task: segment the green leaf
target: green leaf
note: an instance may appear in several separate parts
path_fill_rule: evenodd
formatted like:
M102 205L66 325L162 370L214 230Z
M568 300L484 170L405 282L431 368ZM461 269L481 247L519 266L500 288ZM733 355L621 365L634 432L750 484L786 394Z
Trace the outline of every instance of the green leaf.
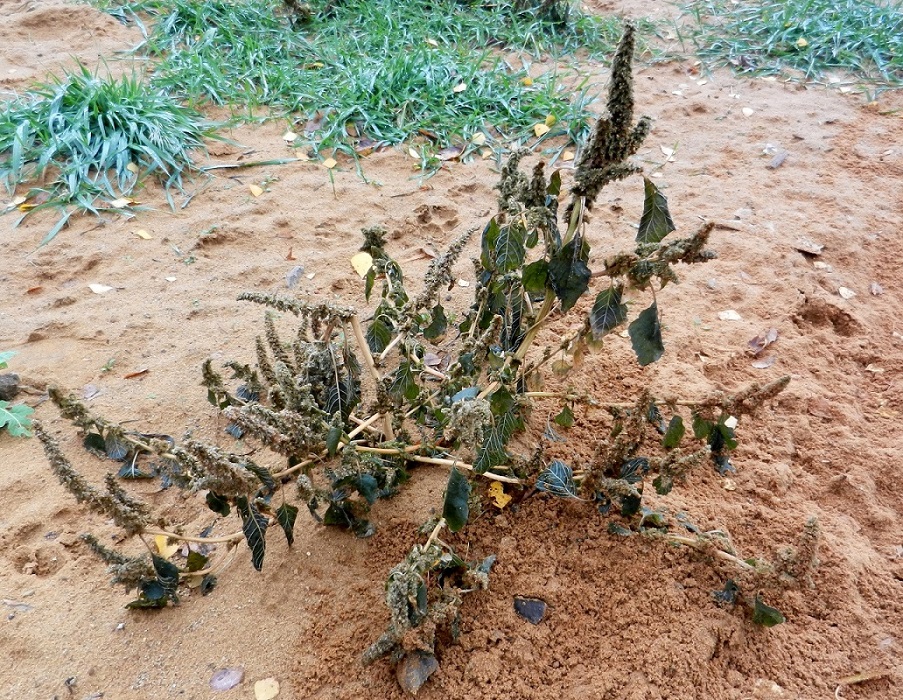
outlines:
M525 235L525 229L519 225L508 224L501 228L495 240L493 247L495 270L502 274L514 271L522 266L526 256Z
M248 502L247 498L241 497L236 499L235 504L243 522L242 530L252 554L252 564L256 570L261 571L265 552L265 539L268 522L266 517L260 513L254 504Z
M761 597L757 594L754 601L752 621L756 624L766 627L771 627L785 622L785 618L780 611L767 605L762 601Z
M432 309L432 317L430 325L423 329L423 334L426 339L430 340L434 340L445 335L448 325L448 321L443 307L439 303Z
M627 314L627 305L622 303L622 285L612 285L608 290L604 290L598 294L590 313L590 323L593 339L597 341L626 320Z
M549 179L549 183L546 191L548 195L556 197L560 194L561 188L561 172L559 168L553 172Z
M298 508L290 504L285 503L276 510L276 517L277 521L285 533L288 545L291 546L294 540L293 530L298 512Z
M548 279L548 262L544 259L540 259L524 267L522 273L522 284L526 292L533 294L539 294L545 292Z
M383 321L381 316L376 316L366 331L366 340L370 350L373 353L382 353L392 340L392 329Z
M609 534L625 537L629 537L637 534L634 531L619 524L614 522L609 522L608 526L608 530Z
M216 513L224 517L228 516L230 512L230 504L227 498L218 495L211 491L206 494L206 503L209 508Z
M452 532L456 532L462 529L467 522L469 515L469 501L471 486L465 475L454 466L450 473L445 495L443 509L443 516Z
M655 478L652 483L656 491L656 493L663 496L668 494L673 488L673 478L669 475L661 474Z
M0 431L5 427L9 434L14 437L30 437L31 420L29 417L35 410L24 404L19 404L11 406L9 402L4 400L0 400Z
M565 405L562 410L553 420L557 424L563 427L568 428L572 427L574 423L574 416L573 412L569 406Z
M90 452L94 452L100 455L105 454L105 442L101 434L95 433L88 433L83 440L83 446Z
M640 243L658 243L671 232L676 230L668 209L667 199L648 178L644 178L644 185L645 195L643 212L636 237L636 241Z
M186 567L188 572L202 571L208 562L209 558L195 551L190 551L187 557L187 565Z
M376 277L376 272L375 268L372 264L365 277L365 298L368 303L373 289Z
M117 474L118 477L124 479L150 479L154 478L155 474L150 472L143 472L137 465L137 459L128 459L120 469Z
M104 442L105 446L105 452L108 458L117 461L121 461L125 460L129 452L129 444L122 440L115 432L107 435Z
M153 567L157 575L157 580L171 599L177 601L176 593L179 581L179 570L176 565L164 558L154 554L152 558Z
M694 411L692 415L692 426L695 439L702 440L708 438L715 424L706 419L701 415Z
M640 366L646 366L660 359L664 352L661 331L661 327L658 316L657 303L653 302L651 306L644 310L628 327L628 332L630 336L633 348L638 358Z
M413 402L418 397L420 389L415 379L410 361L402 361L393 375L389 389L389 393L398 398L403 398Z
M549 280L552 288L561 302L562 312L568 311L588 288L591 277L591 272L586 264L589 258L589 246L579 234L553 255L548 266Z
M331 457L336 455L343 433L342 424L336 424L330 426L326 436L326 447L328 454Z
M685 433L685 427L681 416L676 415L671 418L666 432L663 438L663 446L667 449L676 448L679 444Z
M485 270L494 271L494 258L493 251L500 232L500 228L495 218L492 218L487 224L483 231L481 239L481 265Z
M8 368L8 361L18 353L15 351L5 351L0 353L0 370Z
M546 469L539 474L536 483L536 488L540 490L562 498L577 498L576 485L573 479L573 473L571 468L563 462L555 459Z

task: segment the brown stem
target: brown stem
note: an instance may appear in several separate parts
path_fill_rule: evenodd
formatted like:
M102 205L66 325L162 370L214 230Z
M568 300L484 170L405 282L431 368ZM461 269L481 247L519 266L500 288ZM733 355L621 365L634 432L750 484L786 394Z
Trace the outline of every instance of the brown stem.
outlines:
M355 315L349 318L357 342L360 347L366 365L378 388L381 383L382 378L376 366L371 352L358 317ZM395 439L391 416L387 413L383 414L383 431L387 440L391 441Z

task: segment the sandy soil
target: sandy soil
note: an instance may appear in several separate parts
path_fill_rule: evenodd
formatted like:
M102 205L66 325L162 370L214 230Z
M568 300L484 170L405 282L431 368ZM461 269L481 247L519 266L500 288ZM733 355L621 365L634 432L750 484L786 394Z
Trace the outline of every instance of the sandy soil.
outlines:
M767 698L898 698L903 696L903 449L899 437L903 413L903 145L900 95L885 94L871 105L858 93L699 71L692 59L638 69L637 108L655 118L655 129L638 157L651 171L666 160L660 146L677 149L657 181L665 189L680 232L691 232L702 218L719 222L712 244L720 259L683 272L682 284L660 293L667 351L663 360L642 372L631 363L628 341L618 337L567 380L611 400L628 399L646 384L656 393L694 398L791 373L792 385L755 420L742 423L733 484L705 468L658 504L686 514L703 529L726 529L742 557L768 556L795 539L807 518L817 515L823 534L813 589L790 590L768 599L787 615L787 623L765 630L712 603L726 573L692 553L656 542L608 536L607 521L584 506L534 497L514 511L485 516L456 541L473 556L499 554L489 591L471 596L464 607L460 641L440 651L441 668L419 695L425 698L724 699ZM251 360L249 340L261 329L262 309L233 300L246 289L286 292L286 274L299 264L306 268L296 293L363 305L360 281L349 264L363 225L387 225L394 256L410 262L412 280L426 266L419 247L441 248L493 211L496 176L488 162L450 165L420 187L410 157L390 150L365 159L366 184L346 162L336 171L334 190L324 169L313 162L216 174L185 209L171 213L153 186L139 196L152 208L132 220L79 218L49 246L35 250L54 218L36 215L17 228L6 215L0 245L0 350L18 350L11 367L33 388L52 382L89 396L91 409L139 429L202 436L228 444L199 384L199 366L206 357ZM85 529L109 539L116 529L82 512L51 475L37 440L18 440L0 435L0 657L0 696L7 698L251 698L256 680L275 676L284 699L400 698L392 670L383 662L363 669L357 659L389 619L381 599L386 572L414 542L414 531L440 500L446 472L421 468L399 497L376 507L377 535L362 541L300 517L292 550L273 536L262 574L252 570L245 547L210 596L187 595L182 606L150 614L127 612L125 593L110 587L102 566L76 538ZM137 43L137 33L86 7L0 0L0 90L20 90L78 57L89 66ZM594 264L630 243L643 203L634 180L604 192L589 230ZM212 162L284 157L283 123L234 131L242 147L211 146ZM197 532L214 520L202 503L146 483L137 489L164 516ZM22 394L88 477L99 480L107 467L82 455L77 436L39 394ZM569 432L565 449L578 457L590 455L605 415L597 409ZM779 331L771 367L755 369L746 342L771 327ZM545 598L551 612L535 627L513 613L514 594ZM209 690L212 672L231 665L244 668L245 682L224 694ZM598 8L640 14L642 3L596 3ZM800 237L825 246L819 257L798 252ZM877 676L860 684L838 685L860 671ZM104 295L91 293L91 282L114 287ZM466 260L457 267L464 280L473 275ZM249 184L266 185L261 197L252 197ZM770 168L776 152L787 153L780 167ZM720 320L725 310L735 310L741 320ZM588 66L604 84L605 69Z

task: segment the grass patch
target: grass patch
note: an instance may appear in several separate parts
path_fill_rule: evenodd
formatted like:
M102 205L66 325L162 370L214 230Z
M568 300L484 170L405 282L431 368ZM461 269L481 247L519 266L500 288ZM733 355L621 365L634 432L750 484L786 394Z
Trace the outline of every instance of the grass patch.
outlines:
M139 0L107 10L123 18L141 16L151 21L144 50L160 59L153 82L192 102L271 108L276 114L297 114L308 127L307 136L321 148L347 148L348 128L372 140L400 143L427 132L443 145L467 140L477 131L488 129L488 136L525 139L533 125L552 114L573 141L582 141L587 134L588 100L584 87L563 89L552 70L528 80L529 60L544 51L557 55L584 47L592 56L610 53L621 33L620 21L582 15L563 2L555 13L539 12L521 8L526 3L477 3L460 0L406 0L319 2L302 22L282 1L247 2L171 0Z
M701 57L732 66L740 72L778 73L790 69L802 71L807 78L819 77L826 70L848 71L868 79L898 85L903 82L903 13L900 2L879 4L857 0L792 0L784 2L731 2L726 0L687 5L685 11L696 18L697 26L691 36Z
M172 205L172 190L183 191L183 176L194 170L190 152L203 148L204 139L214 136L214 126L193 110L176 103L162 88L148 85L134 75L115 79L95 75L82 65L77 70L51 82L40 85L7 104L0 115L0 180L11 194L20 183L35 183L26 197L36 204L23 203L18 207L28 212L48 208L63 208L63 217L41 243L46 243L59 231L75 209L96 213L111 206L98 200L121 200L128 197L145 176L154 176L161 182ZM119 210L129 206L120 202Z

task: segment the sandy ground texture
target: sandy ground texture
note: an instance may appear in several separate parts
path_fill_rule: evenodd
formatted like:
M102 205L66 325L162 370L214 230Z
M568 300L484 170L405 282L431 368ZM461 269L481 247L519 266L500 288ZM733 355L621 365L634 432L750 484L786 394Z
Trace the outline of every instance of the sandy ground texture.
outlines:
M693 398L791 374L790 387L754 420L742 422L730 481L705 467L654 505L685 514L703 530L725 529L741 557L770 557L797 538L808 517L817 516L823 534L811 586L770 592L768 600L786 613L787 623L765 630L712 601L730 571L691 552L648 539L612 537L591 505L533 496L514 509L488 513L452 541L471 557L498 554L489 589L466 599L458 644L440 648L440 669L419 694L425 698L521 698L600 699L903 698L903 446L899 438L903 421L903 126L900 95L885 94L869 105L860 94L700 71L689 59L637 69L637 106L656 123L638 158L667 194L679 233L689 233L704 219L715 221L716 262L681 271L683 281L660 292L667 354L642 372L632 360L628 340L617 336L565 381L610 401L629 400L645 385L660 395ZM451 165L421 184L408 156L390 149L364 160L365 182L343 161L332 185L325 169L313 162L214 174L186 208L171 212L154 186L139 195L151 208L134 219L79 217L48 246L35 250L54 218L38 214L13 230L13 215L0 218L0 349L19 351L10 365L35 392L21 394L87 477L97 481L109 467L83 454L77 434L40 395L51 382L86 397L90 409L139 430L194 435L231 445L198 383L203 359L252 361L251 340L262 329L262 308L234 301L244 289L287 293L286 274L303 265L295 294L364 306L360 280L349 265L364 226L383 223L390 232L390 250L415 280L428 263L420 248L441 249L468 227L484 224L495 206L491 161ZM357 659L389 620L382 601L384 577L417 538L414 531L440 502L446 470L419 467L399 497L375 507L376 535L363 541L299 516L293 548L273 536L262 573L253 571L244 545L210 596L186 593L181 606L153 613L125 611L126 597L77 537L86 529L109 541L116 528L82 512L50 473L38 441L0 437L0 659L0 698L252 698L254 681L274 677L284 699L401 698L393 672L385 662L364 668ZM91 65L135 44L138 35L88 7L0 0L0 90L21 89L76 56ZM641 182L634 180L603 191L588 231L595 269L607 255L629 246L642 208ZM211 145L211 162L287 157L283 122L233 131L239 146ZM196 533L215 520L203 502L145 482L136 491L168 520ZM561 448L572 460L588 459L608 422L599 408L587 409ZM540 596L550 607L536 627L514 614L513 595ZM241 666L245 680L231 691L215 694L208 685L215 670ZM748 353L748 341L774 327L779 339L757 359ZM557 407L550 404L535 410L527 442ZM596 3L600 9L641 12L642 4ZM472 266L463 260L456 273L472 281ZM113 287L105 294L92 293L89 283ZM819 256L802 252L813 243L824 246ZM235 530L234 516L214 531ZM588 66L603 85L605 69ZM841 684L859 672L870 680Z

